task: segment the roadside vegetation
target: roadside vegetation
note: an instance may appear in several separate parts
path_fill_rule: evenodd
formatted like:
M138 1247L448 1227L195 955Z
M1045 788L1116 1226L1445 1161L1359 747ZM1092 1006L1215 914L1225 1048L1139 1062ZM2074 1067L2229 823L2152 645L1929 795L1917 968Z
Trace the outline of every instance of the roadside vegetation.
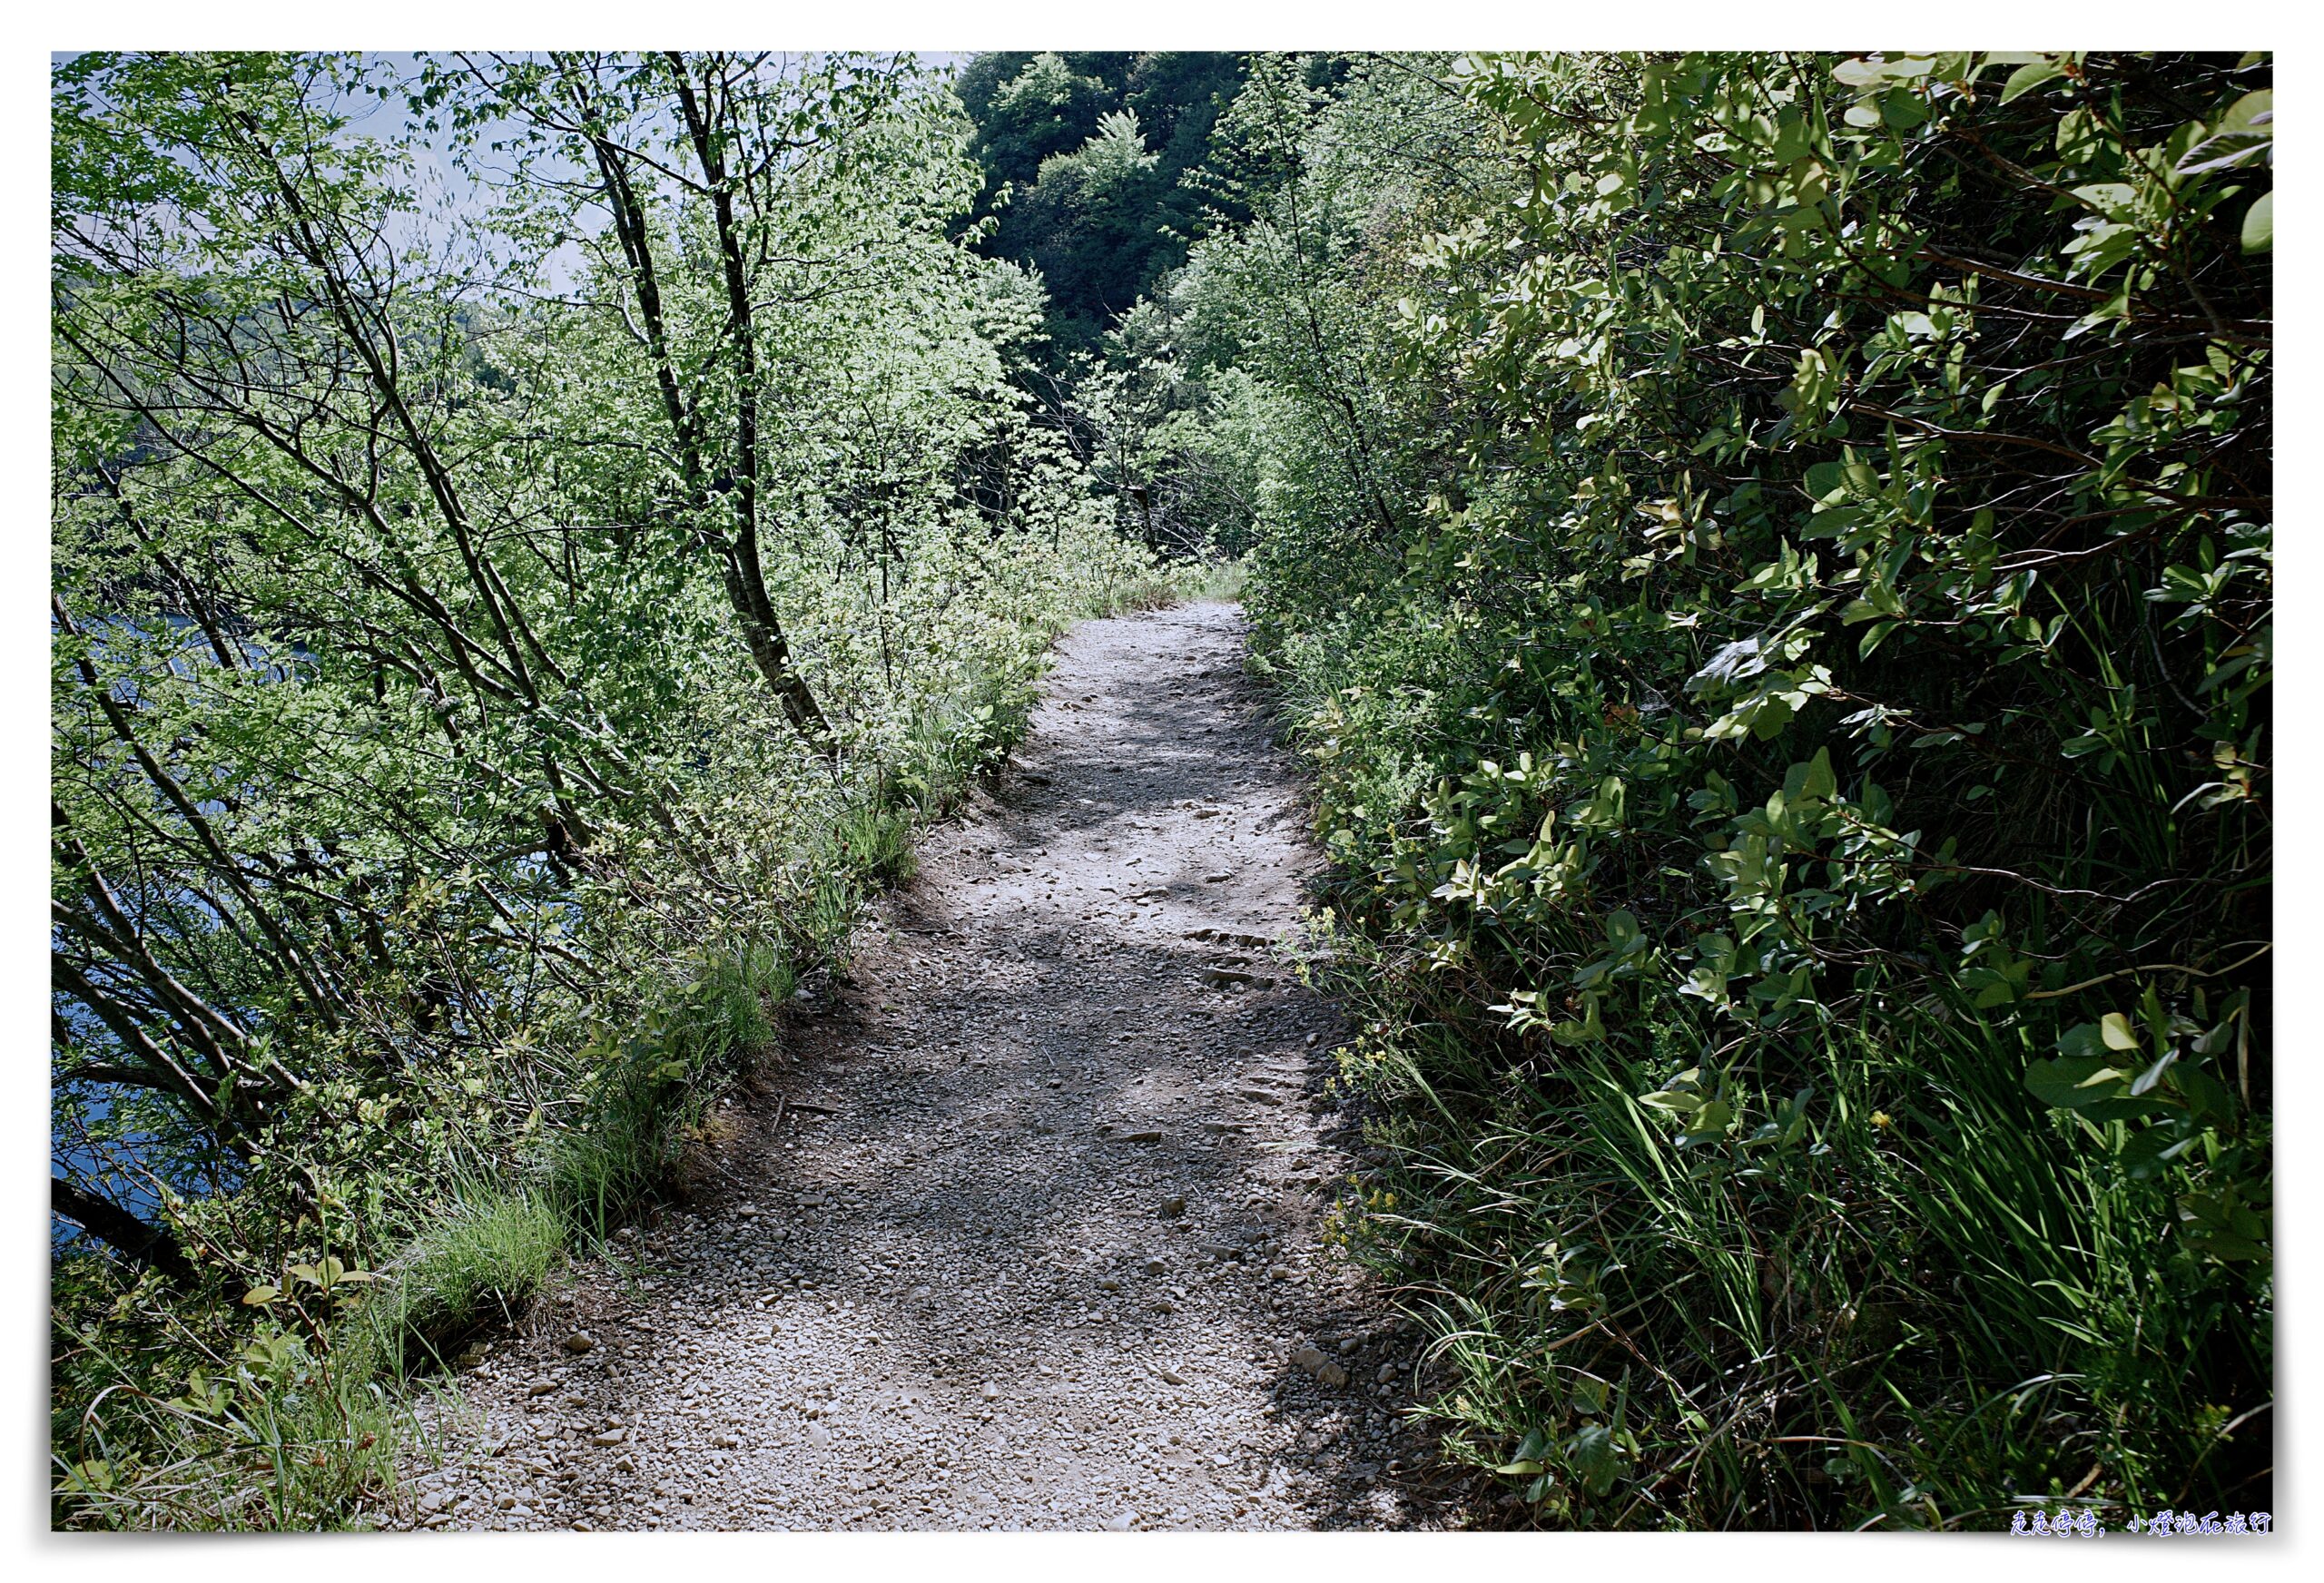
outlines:
M1581 1527L1994 1529L2023 1509L2265 1510L2272 1490L2272 62L2268 55L983 55L949 85L894 58L680 56L80 55L55 71L54 673L54 1513L66 1525L307 1527L360 1519L435 1370L650 1195L803 973L842 962L862 900L910 870L911 834L1021 736L1044 648L1074 618L1194 595L1242 598L1332 860L1308 968L1357 1021L1339 1080L1366 1098L1378 1166L1345 1196L1332 1234L1390 1280L1432 1336L1433 1417L1514 1523Z
M1254 551L1255 657L1316 770L1317 831L1336 863L1316 970L1364 1019L1344 1076L1375 1099L1388 1166L1348 1201L1341 1230L1433 1327L1450 1448L1501 1481L1518 1517L1575 1526L1992 1528L2023 1507L2264 1509L2272 1463L2270 1181L2271 88L2268 57L1873 55L1253 59L1205 173L1236 209L1123 324L1088 417L1154 497L1237 505Z

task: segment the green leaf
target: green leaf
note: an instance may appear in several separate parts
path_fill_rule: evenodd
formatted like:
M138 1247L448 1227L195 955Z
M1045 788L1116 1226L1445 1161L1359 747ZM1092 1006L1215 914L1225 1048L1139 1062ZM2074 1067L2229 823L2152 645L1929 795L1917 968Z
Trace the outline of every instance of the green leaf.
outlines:
M2202 140L2181 156L2173 169L2176 175L2186 176L2264 163L2272 150L2271 127L2242 127L2222 131Z
M1569 1019L1556 1024L1551 1030L1551 1040L1563 1047L1596 1041L1606 1037L1606 1030L1600 1016L1598 991L1590 991L1583 994L1584 1014L1580 1021Z
M1751 714L1750 730L1757 738L1763 741L1771 740L1785 730L1795 716L1795 707L1788 700L1779 696L1771 696L1764 699Z
M2101 1024L2101 1037L2106 1047L2114 1051L2135 1052L2142 1047L2138 1034L2123 1013L2109 1012L2102 1017Z
M2168 1049L2132 1079L2129 1091L2132 1096L2143 1096L2152 1090L2162 1077L2178 1061L2179 1052L2175 1047Z
M1798 796L1828 801L1837 792L1837 781L1828 749L1820 749L1807 767L1807 772L1801 782Z
M2195 1143L2198 1133L2181 1136L2177 1129L2167 1125L2142 1129L2129 1139L2118 1157L2126 1174L2135 1180L2151 1180L2160 1175L2169 1164L2181 1156Z
M1687 1128L1676 1141L1682 1146L1718 1140L1733 1127L1736 1117L1732 1106L1724 1100L1711 1099L1701 1105L1689 1119Z
M2240 131L2272 123L2272 90L2261 89L2243 95L2224 113L2213 128L2214 133Z
M2050 57L2017 67L2005 82L2000 102L2005 105L2031 90L2063 75L2063 69L2055 57Z
M2246 253L2272 251L2272 191L2254 202L2247 212L2241 230L2241 247Z
M2182 1195L2179 1200L2181 1228L2191 1245L2212 1257L2229 1261L2260 1260L2268 1256L2266 1220L2243 1202L2237 1185L2230 1183L2223 1187Z
M1900 88L1883 96L1881 109L1883 122L1896 131L1908 131L1925 123L1929 113L1927 103L1920 93Z
M2070 1056L2034 1062L2025 1075L2025 1086L2037 1098L2054 1107L2080 1110L2113 1096L2116 1088L2127 1074L2101 1056Z
M2185 1095L2194 1116L2199 1119L2224 1125L2232 1124L2238 1106L2234 1093L2201 1066L2189 1063L2175 1067L2173 1081Z
M1620 1456L1610 1430L1601 1423L1584 1426L1566 1443L1565 1451L1568 1461L1581 1474L1583 1484L1593 1495L1603 1495L1610 1489L1620 1470Z
M1835 79L1849 86L1861 88L1900 80L1916 80L1929 75L1936 63L1933 56L1901 56L1876 61L1851 58L1832 69Z
M1987 982L1974 998L1973 1004L1976 1008L1984 1009L2012 1003L2018 998L2018 988L2008 978L1997 975Z
M2074 194L2112 220L2122 220L2129 213L2136 201L2137 190L2127 182L2105 182L2083 185L2072 189Z

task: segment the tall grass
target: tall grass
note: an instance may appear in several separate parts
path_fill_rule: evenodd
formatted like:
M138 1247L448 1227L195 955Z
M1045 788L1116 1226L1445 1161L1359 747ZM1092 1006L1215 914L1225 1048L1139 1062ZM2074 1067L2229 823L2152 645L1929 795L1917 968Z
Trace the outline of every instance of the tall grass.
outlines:
M1372 941L1341 933L1312 971L1366 1017L1366 1034L1343 1057L1343 1080L1382 1102L1368 1132L1389 1161L1344 1208L1338 1230L1356 1254L1396 1283L1433 1336L1431 1412L1456 1458L1499 1473L1519 1519L1563 1526L1993 1528L2022 1501L2086 1504L2113 1515L2266 1499L2268 1426L2225 1411L2267 1376L2236 1304L2153 1231L2171 1213L2164 1188L2090 1163L2076 1119L2053 1115L2024 1091L2021 1039L1959 1009L1924 1005L1816 1040L1781 1071L1729 1071L1722 1092L1738 1111L1768 1119L1755 1131L1680 1145L1667 1115L1640 1101L1700 1065L1703 1037L1675 1006L1646 1046L1619 1037L1561 1052L1554 1063L1519 1057L1452 988Z
M341 1340L342 1353L359 1362L371 1361L379 1375L399 1379L449 1363L483 1326L514 1321L551 1276L565 1254L569 1223L543 1194L507 1191L481 1182L470 1185L448 1207L442 1224L416 1240L381 1273L389 1280L380 1297L362 1306L352 1332Z

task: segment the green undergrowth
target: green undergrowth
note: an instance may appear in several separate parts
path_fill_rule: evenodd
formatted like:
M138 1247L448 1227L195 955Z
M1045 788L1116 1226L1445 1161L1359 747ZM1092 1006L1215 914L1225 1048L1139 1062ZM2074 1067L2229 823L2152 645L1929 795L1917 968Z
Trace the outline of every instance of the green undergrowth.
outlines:
M1343 1204L1332 1234L1397 1289L1433 1337L1433 1415L1454 1458L1492 1476L1521 1520L1575 1527L1994 1527L2025 1500L2098 1499L2117 1518L2174 1506L2222 1507L2266 1445L2228 1410L2265 1370L2235 1291L2156 1231L2174 1218L2167 1186L2090 1163L2081 1123L2050 1116L2022 1087L2027 1041L1961 1008L1931 1005L1814 1037L1788 1054L1702 1077L1703 1027L1674 1004L1649 1030L1545 1055L1519 1049L1421 960L1324 926L1334 949L1315 978L1369 1019L1339 1078L1376 1103L1369 1138L1387 1158ZM1697 1093L1748 1121L1731 1136L1673 1138L1666 1102Z
M1093 418L1147 501L1237 502L1251 561L1252 660L1315 772L1315 829L1331 860L1316 972L1359 1021L1344 1078L1372 1095L1377 1166L1346 1198L1336 1233L1404 1292L1433 1336L1431 1410L1516 1524L1583 1528L1994 1529L2034 1509L2120 1524L2133 1512L2265 1510L2273 1491L2272 675L2272 63L2267 54L1774 54L1253 56L1212 169L1223 220L1125 323Z
M1248 585L1251 568L1247 557L1236 559L1205 558L1163 563L1108 590L1105 598L1089 607L1089 615L1117 615L1188 603L1238 600Z

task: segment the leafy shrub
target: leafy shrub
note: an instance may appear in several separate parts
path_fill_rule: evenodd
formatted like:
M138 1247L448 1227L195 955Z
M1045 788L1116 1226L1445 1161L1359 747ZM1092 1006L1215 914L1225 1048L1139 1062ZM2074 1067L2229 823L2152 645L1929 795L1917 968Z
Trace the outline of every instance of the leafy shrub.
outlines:
M1200 245L1177 290L1174 380L1203 387L1234 366L1266 411L1254 559L1257 660L1315 766L1344 988L1370 1018L1348 1076L1376 1086L1397 1165L1350 1214L1354 1244L1434 1289L1454 1443L1546 1517L1579 1523L1982 1525L2015 1499L2249 1505L2267 1485L2270 1354L2267 756L2271 610L2269 83L2267 57L1685 55L1659 59L1500 56L1354 64L1335 89L1294 62L1254 62L1220 175L1249 199L1250 222Z

